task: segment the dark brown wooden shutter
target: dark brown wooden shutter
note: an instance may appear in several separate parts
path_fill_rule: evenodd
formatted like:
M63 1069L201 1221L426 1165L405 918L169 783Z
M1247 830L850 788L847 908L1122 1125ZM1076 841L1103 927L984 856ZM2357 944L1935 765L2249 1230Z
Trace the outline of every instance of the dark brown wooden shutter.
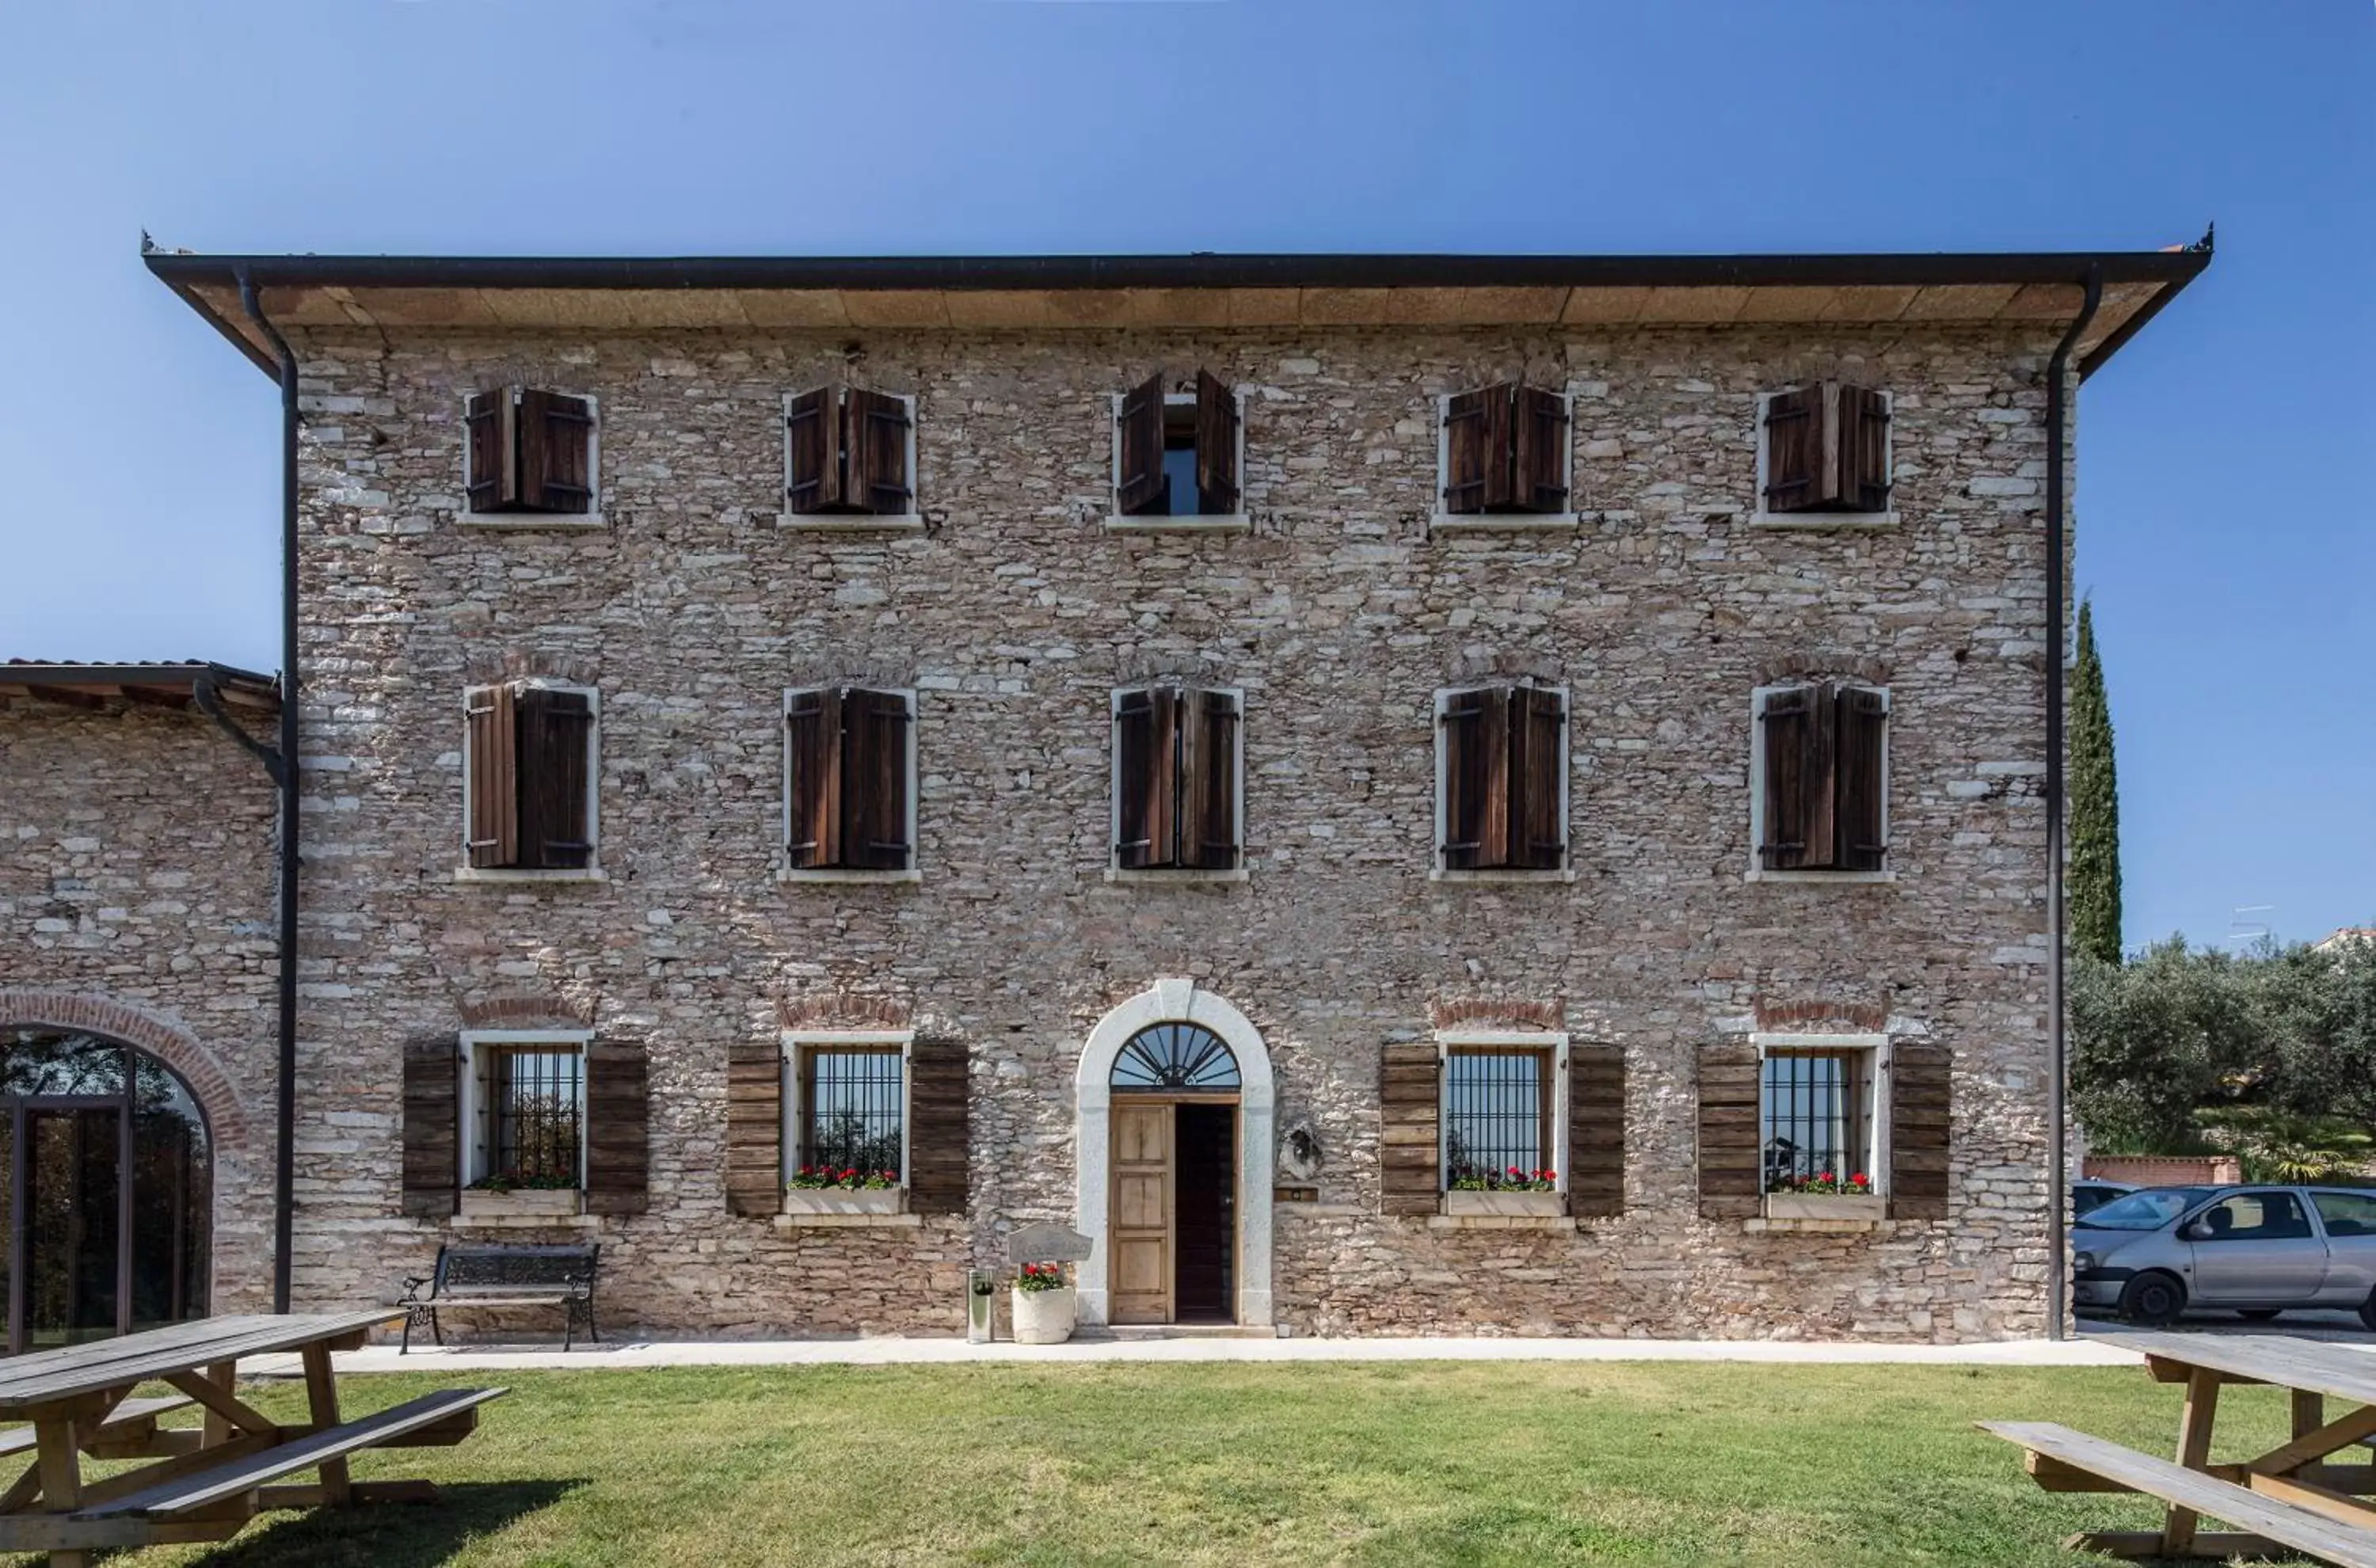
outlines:
M1829 688L1818 683L1775 688L1766 695L1759 721L1764 778L1764 829L1759 859L1766 869L1827 869L1833 865L1836 848L1834 784L1833 698Z
M968 1049L962 1038L920 1033L909 1047L909 1170L905 1173L910 1210L919 1214L965 1216L968 1210L970 1139Z
M1569 416L1565 398L1561 394L1523 385L1515 391L1515 482L1512 505L1536 513L1560 513L1568 509Z
M1235 869L1241 857L1238 833L1239 748L1241 742L1239 699L1229 693L1192 690L1182 694L1179 722L1182 753L1178 790L1179 862L1183 867L1221 870Z
M1846 684L1838 689L1836 699L1836 799L1837 867L1852 871L1879 871L1885 865L1886 733L1888 701L1885 692Z
M904 695L896 691L849 688L842 693L842 863L856 869L905 870L911 864L913 849L909 837L909 751L913 742L910 707Z
M1158 869L1177 865L1179 849L1179 688L1158 685L1123 693L1118 702L1116 740L1117 753L1117 866L1126 869Z
M1889 1211L1892 1218L1942 1220L1949 1218L1949 1161L1952 1139L1951 1109L1952 1051L1946 1045L1927 1041L1896 1042L1891 1047Z
M1163 377L1160 372L1123 397L1117 418L1120 447L1116 505L1121 516L1162 515L1168 511L1169 482L1164 469L1165 428L1165 399Z
M403 1044L401 1096L402 1136L402 1213L433 1221L449 1217L457 1210L459 1175L458 1039L449 1032L408 1038Z
M521 504L526 510L555 514L586 514L591 509L592 410L587 399L533 389L522 389L518 403Z
M468 459L468 502L470 512L484 514L509 509L519 501L517 447L515 400L518 389L505 386L471 396L466 409Z
M578 869L589 865L593 849L589 828L588 766L592 728L592 705L585 693L529 687L517 694L521 783L519 794L519 864L544 869Z
M1389 1215L1429 1215L1439 1211L1441 1185L1439 1111L1441 1079L1440 1055L1434 1043L1427 1042L1387 1043L1382 1050L1380 1089L1381 1214Z
M1888 457L1889 400L1882 392L1851 386L1838 386L1835 389L1836 450L1839 468L1836 492L1841 504L1849 510L1883 513L1889 506L1891 484Z
M885 516L903 516L912 511L912 478L909 470L909 441L911 420L905 399L852 386L847 391L848 501L861 510Z
M1445 401L1443 413L1444 470L1443 509L1448 515L1471 514L1483 511L1491 459L1486 402L1491 391L1479 390L1454 395Z
M786 717L788 760L788 866L802 869L828 868L840 864L841 840L842 719L839 690L822 688L795 692L788 698Z
M1240 509L1240 476L1238 471L1239 409L1235 392L1201 368L1196 378L1196 470L1200 513L1206 515L1231 515Z
M725 1183L729 1211L736 1215L764 1218L780 1212L783 1206L782 1089L783 1047L777 1039L731 1041L728 1048Z
M506 868L519 863L519 831L516 703L512 688L501 685L472 688L466 693L466 708L469 796L467 831L468 864L477 868Z
M1764 511L1776 514L1810 510L1829 505L1836 496L1836 464L1829 459L1830 398L1827 386L1820 384L1772 395L1767 398L1764 436L1765 444Z
M1528 869L1560 869L1565 862L1567 824L1562 793L1566 775L1566 705L1559 690L1521 686L1511 693L1509 781L1513 796L1508 814L1509 865Z
M1490 869L1507 865L1510 837L1509 731L1510 689L1497 685L1448 693L1443 714L1444 820L1443 863L1447 869Z
M647 1206L648 1117L647 1048L642 1039L608 1038L599 1035L586 1047L586 1081L588 1162L585 1193L588 1214L629 1214L644 1212Z
M1625 1050L1620 1043L1570 1043L1568 1061L1569 1128L1568 1170L1564 1172L1571 1215L1579 1218L1610 1218L1624 1212L1627 1116Z
M1700 1212L1704 1218L1718 1219L1753 1218L1762 1213L1760 1062L1755 1047L1743 1039L1703 1047L1698 1062L1698 1168Z
M831 510L844 504L844 481L842 395L839 384L829 384L794 397L787 408L787 509L797 515Z

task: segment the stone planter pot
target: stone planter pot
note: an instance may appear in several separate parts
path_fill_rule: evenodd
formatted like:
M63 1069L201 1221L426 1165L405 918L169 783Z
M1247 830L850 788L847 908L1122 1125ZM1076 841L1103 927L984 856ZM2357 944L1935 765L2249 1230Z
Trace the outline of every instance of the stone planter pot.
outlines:
M1051 1290L1032 1291L1012 1290L1012 1311L1015 1342L1026 1345L1053 1345L1068 1341L1075 1326L1076 1295L1075 1288L1069 1286Z
M1857 1221L1878 1221L1886 1218L1886 1201L1883 1197L1838 1194L1769 1194L1764 1197L1765 1216L1768 1219L1796 1219Z
M1564 1195L1556 1192L1450 1191L1443 1194L1443 1213L1448 1216L1559 1217L1565 1212Z
M582 1195L578 1190L516 1190L503 1193L466 1189L461 1193L459 1213L462 1218L574 1218L581 1212Z
M904 1191L897 1188L867 1189L790 1188L784 1193L784 1214L840 1214L889 1215L902 1212Z

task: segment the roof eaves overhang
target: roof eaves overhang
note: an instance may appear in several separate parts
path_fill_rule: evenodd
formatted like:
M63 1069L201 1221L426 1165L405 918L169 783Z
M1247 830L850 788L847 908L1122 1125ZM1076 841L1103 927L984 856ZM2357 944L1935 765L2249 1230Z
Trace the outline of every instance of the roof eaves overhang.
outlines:
M208 684L224 706L261 713L277 713L280 702L278 683L272 676L208 661L131 664L53 663L13 660L0 664L0 696L39 697L74 706L93 706L113 697L140 704L184 708L196 707L197 688Z

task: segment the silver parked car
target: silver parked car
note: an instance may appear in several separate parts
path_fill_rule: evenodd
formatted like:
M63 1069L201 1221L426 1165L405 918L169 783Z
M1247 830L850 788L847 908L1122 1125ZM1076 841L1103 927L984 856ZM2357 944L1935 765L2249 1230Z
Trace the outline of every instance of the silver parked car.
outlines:
M2228 1187L2162 1187L2139 1190L2085 1213L2073 1226L2074 1303L2078 1310L2109 1312L2144 1324L2168 1324L2189 1307L2227 1310L2259 1322L2288 1309L2315 1308L2355 1312L2376 1331L2376 1191L2318 1187L2250 1185Z

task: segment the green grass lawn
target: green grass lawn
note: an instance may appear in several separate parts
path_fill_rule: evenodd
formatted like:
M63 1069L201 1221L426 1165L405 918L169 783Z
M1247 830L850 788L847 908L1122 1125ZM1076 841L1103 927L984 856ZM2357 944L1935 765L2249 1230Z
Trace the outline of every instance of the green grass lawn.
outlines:
M243 1568L415 1568L419 1565L1011 1563L1732 1563L1812 1568L1869 1564L2071 1565L2058 1540L2078 1527L2144 1527L2158 1517L2142 1499L2040 1493L2023 1473L2018 1451L1970 1429L1977 1417L2049 1419L2159 1453L2174 1442L2179 1393L2130 1370L1432 1362L840 1368L362 1377L342 1380L350 1417L453 1383L501 1381L512 1387L464 1445L362 1456L357 1477L430 1476L447 1487L438 1504L267 1516L231 1542L131 1559ZM2282 1394L2245 1388L2225 1396L2223 1458L2285 1440ZM255 1402L299 1420L303 1396L287 1384L257 1384Z

